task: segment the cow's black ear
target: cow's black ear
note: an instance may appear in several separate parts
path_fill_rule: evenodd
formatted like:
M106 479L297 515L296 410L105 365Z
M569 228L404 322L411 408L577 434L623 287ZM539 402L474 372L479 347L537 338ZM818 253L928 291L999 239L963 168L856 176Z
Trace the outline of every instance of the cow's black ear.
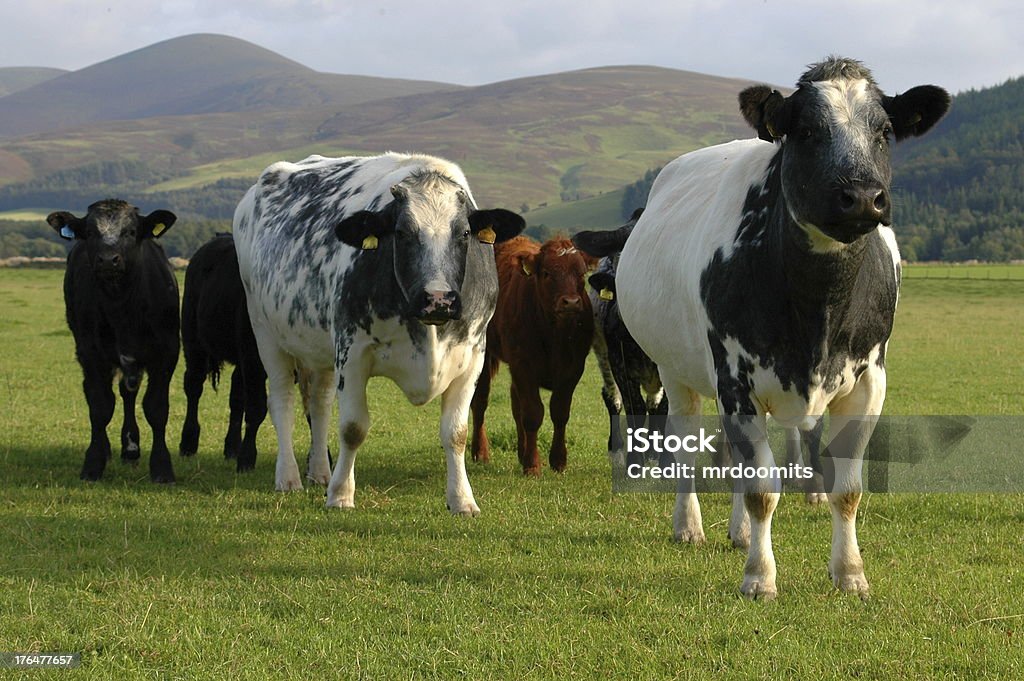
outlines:
M395 228L392 211L386 209L382 211L359 211L343 219L335 228L335 233L338 239L347 245L357 249L370 250L376 249L378 244L378 237L393 232Z
M739 95L740 110L747 123L758 132L759 138L766 141L773 142L786 134L789 126L787 100L782 94L766 85L758 85L745 88Z
M148 215L140 217L141 234L142 238L157 238L163 235L176 221L176 215L170 211L164 210L156 210Z
M915 87L903 94L892 97L883 97L882 104L890 119L896 140L899 141L908 137L921 135L933 127L948 111L952 99L947 91L936 86L926 85Z
M79 218L68 212L64 211L58 211L48 215L46 219L47 223L58 233L60 237L66 240L72 240L78 238L85 238L85 218Z
M469 215L471 230L481 242L490 244L503 242L520 234L526 227L525 221L519 214L503 209L477 210Z
M588 279L591 288L598 292L600 298L604 300L613 300L616 292L614 275L609 272L598 272L591 275Z
M613 230L591 230L578 232L571 237L572 241L576 248L590 256L598 258L606 257L621 252L636 223L631 222Z

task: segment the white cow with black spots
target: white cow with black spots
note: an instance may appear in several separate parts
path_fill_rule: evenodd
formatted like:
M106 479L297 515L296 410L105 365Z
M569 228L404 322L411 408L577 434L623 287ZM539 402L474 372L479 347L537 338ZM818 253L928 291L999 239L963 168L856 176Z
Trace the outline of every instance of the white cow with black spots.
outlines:
M646 209L626 243L619 262L616 291L623 320L641 347L658 364L676 426L700 412L700 395L716 396L735 459L767 470L775 463L765 434L768 415L786 427L810 431L828 410L832 435L827 483L833 526L830 573L836 587L864 595L869 590L854 529L861 493L861 460L886 395L885 357L896 305L900 274L899 257L891 225L891 142L924 133L945 114L951 98L935 86L918 86L897 97L885 96L860 62L833 57L809 68L788 98L766 86L749 87L740 94L741 113L762 139L737 141L692 152L665 166L654 183ZM750 545L741 592L752 598L776 596L776 565L771 546L771 518L780 496L778 478L752 478L735 497L729 533L736 545ZM696 542L704 540L700 508L692 486L677 493L673 532L678 540Z
M277 490L296 490L302 486L292 446L294 368L298 365L311 371L310 406L312 445L307 478L327 486L327 507L354 507L354 459L370 427L365 387L372 376L385 376L396 382L413 404L420 405L441 396L441 441L448 461L447 504L452 514L475 515L480 513L465 472L464 455L469 405L484 357L485 332L496 302L497 280L492 244L517 235L525 226L521 217L506 210L478 210L465 177L457 165L431 156L390 153L373 157L324 158L316 155L297 163L280 162L269 166L239 204L234 217L235 242L252 326L269 380L268 407L278 436ZM327 456L327 426L335 389L339 400L340 455L331 476Z

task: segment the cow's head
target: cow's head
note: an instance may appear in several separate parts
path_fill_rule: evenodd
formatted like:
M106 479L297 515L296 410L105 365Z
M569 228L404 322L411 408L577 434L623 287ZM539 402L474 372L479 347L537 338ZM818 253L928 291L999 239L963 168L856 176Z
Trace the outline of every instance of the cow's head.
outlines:
M355 248L375 252L379 267L391 270L405 300L406 316L434 325L461 318L461 294L470 247L490 249L490 245L514 237L525 228L525 222L519 215L503 209L477 210L467 192L457 183L437 172L425 172L412 175L391 188L393 199L384 209L376 211L360 211L344 219L336 226L336 235L344 243Z
M107 199L90 205L86 217L78 217L66 211L52 212L47 218L47 223L63 238L69 240L80 240L84 242L90 266L99 281L107 287L115 288L132 272L139 257L140 246L144 240L159 237L175 223L177 217L167 210L158 210L144 216L140 215L137 208L121 200Z
M931 85L919 86L893 98L882 93L867 68L855 60L832 57L810 68L801 78L794 93L786 97L764 84L747 88L739 96L741 113L762 139L782 143L781 177L783 193L792 218L815 240L850 243L880 225L892 224L890 143L927 132L947 112L951 98L945 90Z
M582 319L591 317L592 310L585 286L585 275L597 264L597 259L582 253L568 238L553 238L544 243L537 253L519 257L517 265L525 275L534 279L538 302L546 317L557 326L577 326Z

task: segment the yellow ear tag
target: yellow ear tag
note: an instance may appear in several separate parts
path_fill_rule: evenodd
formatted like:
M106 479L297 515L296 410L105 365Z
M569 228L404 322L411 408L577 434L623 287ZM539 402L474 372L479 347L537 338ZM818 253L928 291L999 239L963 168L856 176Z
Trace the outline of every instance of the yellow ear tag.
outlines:
M523 271L525 275L529 276L533 273L532 272L528 263L529 262L523 261L522 264L522 271Z
M167 229L165 223L158 223L153 226L152 232L152 236L157 237L161 236Z
M607 288L600 289L599 295L600 299L608 301L614 300L614 293L611 289Z
M378 245L378 238L374 235L370 235L365 237L362 243L362 250L373 250L377 249Z
M480 242L488 244L494 244L496 240L496 234L493 228L489 225L477 233L477 237Z

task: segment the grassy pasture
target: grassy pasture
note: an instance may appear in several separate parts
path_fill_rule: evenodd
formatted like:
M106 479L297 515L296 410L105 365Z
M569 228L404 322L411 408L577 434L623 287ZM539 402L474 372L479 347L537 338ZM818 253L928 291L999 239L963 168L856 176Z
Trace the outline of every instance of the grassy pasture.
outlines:
M607 425L594 366L578 389L570 429L569 471L526 480L517 473L505 371L492 394L491 427L494 463L468 467L482 516L474 520L451 518L444 509L444 459L437 440L438 404L413 409L387 381L371 384L372 430L357 463L357 510L326 511L321 488L282 496L272 491L274 438L269 419L262 432L256 472L238 476L219 453L226 419L226 389L204 395L200 454L191 460L174 459L179 484L163 488L148 483L145 466L126 468L114 457L102 483L85 485L76 479L89 433L72 340L64 322L59 271L0 271L0 651L80 651L88 678L710 678L1021 678L1024 674L1024 497L1017 495L866 495L858 532L874 593L867 602L833 592L826 570L830 525L827 512L788 494L777 511L774 536L781 595L772 603L748 603L738 593L744 557L726 541L729 498L710 494L702 500L708 543L693 547L672 543L669 495L612 495L604 446ZM924 280L908 269L889 355L889 413L1022 414L1024 281ZM174 450L184 411L180 364L173 387L169 442ZM37 672L33 678L55 678L68 672Z

